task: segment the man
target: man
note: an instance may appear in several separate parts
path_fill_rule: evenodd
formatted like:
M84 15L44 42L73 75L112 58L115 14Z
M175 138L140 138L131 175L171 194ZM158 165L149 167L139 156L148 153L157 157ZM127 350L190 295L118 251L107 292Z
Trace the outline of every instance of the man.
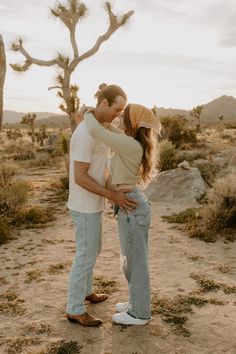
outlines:
M71 269L68 290L68 301L66 311L68 320L86 326L99 326L103 321L94 317L86 311L85 300L95 303L101 302L107 299L107 295L101 294L99 295L93 292L93 269L95 265L97 256L101 251L101 221L102 213L105 207L105 198L112 200L119 206L129 210L135 207L136 203L131 200L126 198L125 192L129 190L121 190L116 192L105 187L107 162L108 160L109 148L89 133L83 121L76 128L71 138L70 149L69 199L68 204L75 227L76 255ZM118 85L103 85L96 95L97 99L97 105L92 114L101 123L111 123L115 118L119 116L126 106L127 100L125 93Z

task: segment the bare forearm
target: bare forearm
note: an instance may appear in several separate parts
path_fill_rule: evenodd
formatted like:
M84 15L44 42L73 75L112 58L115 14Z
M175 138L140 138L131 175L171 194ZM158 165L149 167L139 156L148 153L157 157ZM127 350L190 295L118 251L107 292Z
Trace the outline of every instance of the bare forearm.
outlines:
M115 198L116 193L113 191L107 188L102 186L90 176L87 173L86 175L82 175L78 176L75 180L75 182L83 188L91 192L99 195L109 199L114 200Z

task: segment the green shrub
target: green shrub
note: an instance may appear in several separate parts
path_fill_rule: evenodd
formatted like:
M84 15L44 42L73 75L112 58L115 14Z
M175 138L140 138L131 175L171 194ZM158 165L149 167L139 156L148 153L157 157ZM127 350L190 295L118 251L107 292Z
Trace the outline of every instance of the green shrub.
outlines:
M184 160L184 156L181 153L171 142L167 141L163 141L158 144L159 149L158 154L158 168L160 171L164 171L173 169L177 168L178 164Z
M183 116L179 115L177 116L172 116L174 117L167 116L162 118L161 121L163 129L163 136L168 138L167 139L174 144L176 148L187 148L187 147L197 143L197 140L196 129L190 128L189 125L188 120Z

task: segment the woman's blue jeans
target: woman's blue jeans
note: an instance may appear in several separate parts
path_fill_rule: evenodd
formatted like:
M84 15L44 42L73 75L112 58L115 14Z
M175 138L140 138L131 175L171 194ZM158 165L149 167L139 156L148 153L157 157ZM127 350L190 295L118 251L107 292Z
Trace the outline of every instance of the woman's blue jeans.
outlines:
M102 247L102 239L101 235L102 221L101 223L102 216L102 212L94 213L81 213L74 211L70 211L73 222L74 222L75 230L76 253L69 276L68 297L66 312L71 315L76 314L81 314L87 311L84 303L86 295L87 296L93 293L93 271L96 261L98 255L101 251Z
M149 267L148 244L148 234L151 217L151 213L150 204L147 198L139 188L135 188L132 192L127 193L128 197L138 202L138 207L132 212L125 212L119 209L117 214L118 226L121 250L121 263L124 274L128 283L129 293L129 300L130 306L128 313L135 318L146 319L151 319L150 304L150 284Z

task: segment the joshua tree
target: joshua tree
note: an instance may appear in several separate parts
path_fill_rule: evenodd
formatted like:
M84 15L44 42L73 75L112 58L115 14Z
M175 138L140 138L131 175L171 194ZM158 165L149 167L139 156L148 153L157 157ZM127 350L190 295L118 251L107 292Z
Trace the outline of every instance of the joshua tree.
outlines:
M6 61L5 48L2 36L0 33L0 131L1 131L3 119L3 94L4 84L6 72Z
M153 105L155 106L151 109L154 114L158 117L158 109L156 105Z
M34 112L33 114L29 113L24 116L23 116L21 120L21 124L24 124L29 126L30 130L29 132L31 137L32 143L34 144L36 136L35 133L34 126L35 120L37 117L37 116Z
M32 64L43 66L56 66L59 72L56 81L56 86L51 87L48 89L58 89L58 95L64 102L59 106L62 111L68 114L72 130L74 125L74 115L78 112L79 106L79 101L78 94L79 86L71 84L71 75L77 67L79 63L96 53L99 49L102 43L109 39L111 35L126 23L133 14L135 12L131 11L126 13L119 18L113 13L111 3L108 1L105 2L105 9L109 18L109 25L105 33L99 36L92 48L85 52L80 54L76 38L76 27L78 23L86 17L88 10L84 3L83 3L78 0L66 0L64 4L58 2L54 9L50 9L52 15L62 21L69 31L70 37L70 41L73 51L72 58L59 52L56 57L49 61L36 59L30 55L23 45L23 41L21 38L15 41L12 45L12 50L20 52L25 58L24 64L11 64L11 66L15 71L22 72L28 70Z
M204 107L205 106L200 105L200 106L193 107L192 111L190 112L191 116L197 119L198 120L197 129L199 132L200 130L201 124L200 117L201 119L201 114Z

